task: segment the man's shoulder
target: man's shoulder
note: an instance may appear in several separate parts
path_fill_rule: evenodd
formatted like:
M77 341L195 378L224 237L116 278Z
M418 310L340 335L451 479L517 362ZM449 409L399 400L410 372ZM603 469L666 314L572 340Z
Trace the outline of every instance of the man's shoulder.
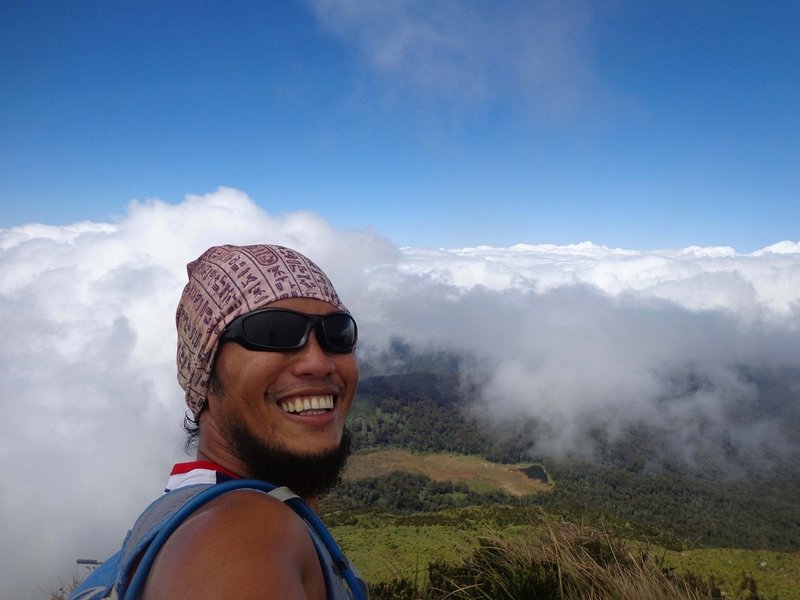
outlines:
M291 530L304 531L306 527L303 521L292 509L279 499L269 494L249 489L236 489L227 492L210 501L195 511L175 533L184 528L198 532L213 531L222 536L228 531L266 533L270 530L282 531Z
M256 548L262 548L262 552L268 552L271 545L278 541L288 550L295 546L306 548L309 537L305 523L291 508L278 499L266 493L247 489L230 490L210 501L192 513L170 537L168 544L177 547L188 544L192 547L191 555L206 552L212 553L223 549L225 545L227 551L242 554L246 548L251 552Z
M285 577L296 571L294 585L307 583L309 578L322 577L314 546L305 523L291 508L275 497L255 490L240 489L226 492L196 510L178 527L163 546L153 567L147 590L176 586L185 592L194 588L216 587L232 592L239 586L248 589L265 584L271 571L279 572ZM197 593L185 597L207 597Z

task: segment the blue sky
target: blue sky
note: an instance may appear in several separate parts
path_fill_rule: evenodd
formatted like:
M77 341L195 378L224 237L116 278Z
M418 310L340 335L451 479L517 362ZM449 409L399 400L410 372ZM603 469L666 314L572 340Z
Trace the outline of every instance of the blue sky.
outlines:
M373 228L399 246L445 247L582 242L641 249L728 245L743 253L800 236L800 10L796 2L337 2L194 2L185 6L155 2L51 2L3 0L0 9L0 228L35 222L59 224L120 218L131 199L159 198L172 203L225 186L241 189L272 215L305 209L317 212L338 228Z

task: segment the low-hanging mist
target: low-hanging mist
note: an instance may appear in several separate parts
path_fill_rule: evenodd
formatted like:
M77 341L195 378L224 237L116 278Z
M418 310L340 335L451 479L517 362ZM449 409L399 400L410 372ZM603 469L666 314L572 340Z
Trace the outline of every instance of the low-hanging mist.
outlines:
M212 244L268 242L286 244L306 253L326 270L359 323L363 356L377 355L396 336L419 348L441 348L470 356L463 377L477 393L470 403L473 413L501 430L530 417L537 423L535 454L592 456L591 433L613 438L632 427L647 426L661 433L676 457L690 461L725 441L767 457L794 449L798 435L786 426L786 414L797 420L798 385L781 381L787 395L764 412L764 376L782 377L796 367L800 353L800 242L776 240L776 245L747 255L720 247L643 251L611 249L586 242L569 246L519 245L508 248L427 249L399 248L373 231L336 231L320 216L304 212L264 213L241 191L222 189L172 205L157 201L131 204L124 215L112 223L77 223L64 226L27 225L0 231L0 317L4 322L0 415L6 429L0 443L2 462L0 579L8 598L33 598L54 584L53 576L69 577L77 557L102 558L117 547L134 517L159 493L171 463L184 459L180 426L184 404L174 373L174 309L185 279L185 265Z

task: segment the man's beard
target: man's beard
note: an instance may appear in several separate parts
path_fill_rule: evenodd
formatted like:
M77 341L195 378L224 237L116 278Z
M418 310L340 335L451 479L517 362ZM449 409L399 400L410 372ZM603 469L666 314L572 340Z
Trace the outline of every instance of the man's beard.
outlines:
M245 466L249 477L288 487L299 496L306 500L317 497L333 488L340 478L351 452L351 434L345 426L339 447L317 454L301 454L290 452L282 445L272 444L255 436L239 424L230 424L228 429L229 439L232 449Z

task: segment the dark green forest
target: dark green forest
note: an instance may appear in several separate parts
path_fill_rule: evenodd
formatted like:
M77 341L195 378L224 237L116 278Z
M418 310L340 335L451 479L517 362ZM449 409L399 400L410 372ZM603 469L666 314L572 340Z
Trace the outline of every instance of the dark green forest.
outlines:
M735 472L720 472L717 461L688 465L664 453L657 434L640 429L613 443L605 442L599 432L593 441L600 450L592 460L569 460L529 454L535 440L536 422L518 424L513 434L499 434L469 416L464 396L469 396L459 378L459 358L446 353L416 355L407 347L396 342L393 355L384 361L394 367L388 374L367 363L350 424L355 449L392 446L418 452L450 452L480 456L492 461L506 463L532 461L544 464L555 483L553 492L518 498L499 492L476 494L462 484L433 481L421 475L397 473L355 482L343 481L323 500L322 509L335 524L343 515L365 510L408 515L473 505L491 505L516 515L541 507L549 512L616 526L631 535L641 535L672 548L693 547L727 547L800 551L800 464L797 453L773 459L768 466L737 452L736 447L722 447L727 463L736 465ZM794 388L771 381L762 409L779 410L782 395ZM795 412L787 418L796 418L797 397L783 399Z

